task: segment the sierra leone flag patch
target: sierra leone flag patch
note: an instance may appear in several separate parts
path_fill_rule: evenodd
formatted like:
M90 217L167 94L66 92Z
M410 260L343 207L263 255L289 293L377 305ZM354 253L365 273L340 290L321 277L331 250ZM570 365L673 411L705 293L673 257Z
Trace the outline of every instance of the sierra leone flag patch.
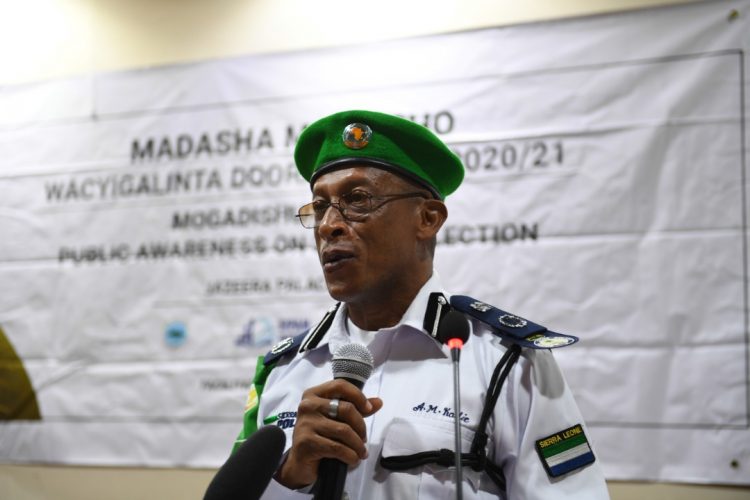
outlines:
M548 474L555 478L583 467L594 462L595 458L581 425L571 427L536 441L536 449Z

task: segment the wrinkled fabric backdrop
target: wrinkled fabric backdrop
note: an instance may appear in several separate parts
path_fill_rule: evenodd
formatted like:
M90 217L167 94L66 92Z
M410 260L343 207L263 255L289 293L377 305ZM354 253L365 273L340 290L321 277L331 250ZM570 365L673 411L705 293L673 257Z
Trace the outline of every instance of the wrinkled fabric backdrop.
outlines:
M244 400L258 355L280 339L297 334L318 321L332 301L326 294L311 235L293 216L309 198L309 188L297 174L291 157L295 140L304 126L323 115L354 107L396 113L429 126L460 155L467 169L463 187L447 200L450 217L440 236L436 267L450 292L467 294L581 339L579 344L555 352L589 425L595 448L609 478L749 484L748 381L746 52L750 41L750 2L720 1L603 16L399 40L384 43L236 58L0 88L0 340L6 376L1 397L0 459L7 462L214 467L223 462L241 425Z

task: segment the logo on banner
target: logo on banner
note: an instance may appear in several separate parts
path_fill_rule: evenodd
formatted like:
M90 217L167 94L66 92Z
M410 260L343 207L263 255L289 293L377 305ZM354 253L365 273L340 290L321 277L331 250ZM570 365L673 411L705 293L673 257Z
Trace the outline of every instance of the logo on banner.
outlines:
M261 317L257 318L253 318L243 325L242 332L235 340L235 345L239 347L267 347L273 345L279 340L294 336L302 332L310 326L309 320L302 318L288 318L276 319L268 317Z
M164 337L166 345L172 348L177 348L182 346L187 340L187 329L185 324L181 321L176 321L169 323L165 329Z

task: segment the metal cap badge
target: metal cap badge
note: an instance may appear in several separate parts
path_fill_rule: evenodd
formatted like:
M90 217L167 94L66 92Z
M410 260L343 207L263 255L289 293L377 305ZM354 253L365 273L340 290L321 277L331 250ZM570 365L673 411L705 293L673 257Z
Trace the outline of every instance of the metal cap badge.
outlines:
M366 147L369 143L370 139L372 135L372 131L368 125L360 123L352 123L345 127L342 135L342 139L346 147L357 150Z

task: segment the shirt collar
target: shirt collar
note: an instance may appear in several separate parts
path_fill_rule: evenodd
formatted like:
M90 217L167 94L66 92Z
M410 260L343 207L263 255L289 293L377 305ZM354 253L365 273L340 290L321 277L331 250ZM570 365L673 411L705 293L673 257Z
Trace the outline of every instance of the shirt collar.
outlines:
M380 329L377 333L397 330L404 327L416 330L427 336L440 347L439 343L430 336L423 328L424 317L428 305L430 294L437 292L442 293L447 297L437 272L433 270L432 276L428 279L417 294L399 322L393 326ZM351 342L346 325L347 321L347 314L346 307L340 307L336 312L330 328L325 336L320 342L319 347L328 344L328 349L332 353L342 345Z

